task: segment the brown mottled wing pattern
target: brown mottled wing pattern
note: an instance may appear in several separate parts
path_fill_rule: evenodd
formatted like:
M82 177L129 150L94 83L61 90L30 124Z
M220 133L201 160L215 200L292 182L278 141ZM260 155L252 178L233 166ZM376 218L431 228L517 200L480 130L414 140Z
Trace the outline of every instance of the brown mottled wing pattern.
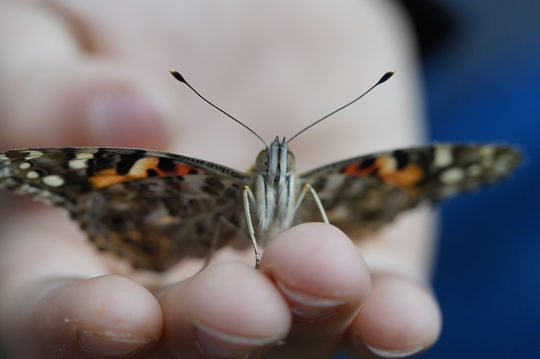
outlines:
M367 235L395 218L399 213L423 203L436 202L458 193L473 190L481 186L495 182L509 175L520 162L521 156L517 150L511 147L494 145L471 145L438 144L429 146L379 153L345 160L319 168L304 174L300 177L303 183L310 183L317 192L330 218L330 222L345 230L353 230L358 235ZM302 221L311 220L319 221L320 217L311 199L307 195L305 206L301 207L298 219Z
M8 151L0 154L0 187L65 208L100 249L111 251L129 260L135 267L157 270L165 270L183 257L205 257L212 246L220 247L229 243L234 231L229 224L242 228L244 224L241 206L241 186L250 182L248 175L219 165L196 159L161 152L132 149L108 148L52 148ZM221 216L230 226L220 226L220 232L214 237ZM251 243L246 240L237 246L248 247Z

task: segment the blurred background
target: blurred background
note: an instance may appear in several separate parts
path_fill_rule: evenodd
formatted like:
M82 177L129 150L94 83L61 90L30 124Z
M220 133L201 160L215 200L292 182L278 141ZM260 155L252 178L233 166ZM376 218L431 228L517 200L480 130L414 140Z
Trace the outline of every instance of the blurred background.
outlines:
M422 49L427 110L431 141L499 141L519 145L525 153L525 163L510 180L489 189L443 203L440 233L441 238L434 278L434 288L441 305L444 319L442 336L437 345L421 357L429 358L538 358L540 353L540 235L538 224L540 220L540 193L537 182L540 177L540 142L538 138L540 130L540 2L536 0L494 0L472 1L460 0L408 1L404 2L415 22Z

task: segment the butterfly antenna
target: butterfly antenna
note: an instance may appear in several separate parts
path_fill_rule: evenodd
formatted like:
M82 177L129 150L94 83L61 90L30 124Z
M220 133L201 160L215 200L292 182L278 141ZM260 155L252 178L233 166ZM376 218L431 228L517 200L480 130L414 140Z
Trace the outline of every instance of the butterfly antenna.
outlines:
M179 72L175 70L171 70L170 72L174 78L180 82L184 83L188 88L204 101L225 115L230 118L256 136L267 148L269 147L262 137L260 136L253 130L245 124L209 101L190 85Z
M287 144L295 138L304 132L321 122L327 118L342 110L351 105L362 98L374 89L374 88L388 80L394 73L394 71L389 71L384 74L379 80L379 81L372 86L366 91L358 97L344 105L326 115L304 128L294 135L287 140Z

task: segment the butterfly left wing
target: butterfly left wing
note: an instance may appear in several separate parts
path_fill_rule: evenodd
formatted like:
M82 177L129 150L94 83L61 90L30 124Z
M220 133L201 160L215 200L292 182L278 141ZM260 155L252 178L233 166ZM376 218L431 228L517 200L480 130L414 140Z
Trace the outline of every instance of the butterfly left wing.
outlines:
M234 226L242 229L241 186L250 182L249 175L206 161L162 152L133 149L111 148L44 148L38 149L14 150L0 153L0 187L67 209L73 219L77 221L93 243L100 249L110 251L125 258L137 267L158 270L165 270L183 257L206 257L213 248L229 244L239 247L249 247L249 241L245 240L240 243L233 243ZM224 221L229 224L216 233L216 228Z
M509 175L520 163L521 155L515 148L499 145L471 145L438 144L434 145L379 153L350 159L327 165L304 174L300 178L302 183L309 183L317 192L325 209L329 216L330 222L345 230L352 229L359 235L371 233L382 225L391 221L402 211L415 207L420 204L436 202L458 193L470 191L482 186L495 182ZM320 216L307 195L307 203L299 208L298 217L299 221L320 220Z

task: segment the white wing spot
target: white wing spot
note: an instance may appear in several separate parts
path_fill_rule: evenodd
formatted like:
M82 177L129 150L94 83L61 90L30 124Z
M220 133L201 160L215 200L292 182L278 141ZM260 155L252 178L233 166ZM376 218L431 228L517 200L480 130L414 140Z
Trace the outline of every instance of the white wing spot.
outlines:
M464 172L461 168L453 167L448 169L441 173L439 178L441 182L445 183L446 184L452 184L456 183L460 181L465 177L465 173Z
M23 162L19 164L19 169L20 169L24 170L30 168L31 166L31 164L27 162Z
M485 156L492 157L495 151L495 147L493 146L481 146L478 151L480 155Z
M471 176L471 177L475 177L479 176L482 172L482 168L480 165L476 164L468 167L467 172L467 174Z
M26 177L29 179L36 179L40 177L38 172L34 171L29 171L28 173L27 171Z
M92 152L81 152L76 154L75 158L79 160L83 160L92 159L94 157L94 153Z
M55 203L60 203L64 202L63 198L47 190L41 190L39 193L39 197L44 201L48 203L54 204Z
M28 184L22 184L17 191L19 193L21 193L27 195L33 195L39 193L41 190L39 188L32 186Z
M450 146L446 146L442 145L442 146L435 147L435 153L434 160L433 162L436 167L442 167L447 166L451 164L453 160L452 150Z
M10 176L12 174L9 168L10 167L0 167L0 178L6 178Z
M512 162L514 159L512 155L508 154L502 154L502 155L498 157L492 168L493 172L498 175L503 175L507 173L511 170L512 166Z
M23 158L28 161L29 160L41 157L44 154L40 151L34 150L30 150L26 151L26 156Z
M64 181L60 176L56 175L49 175L45 177L42 180L45 185L52 187L58 187L63 185L64 183Z
M1 153L0 154L0 161L7 161L8 159L8 158L5 154Z
M382 162L383 166L379 170L383 173L391 173L396 171L397 167L397 162L396 158L390 156L386 156Z
M74 160L70 160L69 163L69 167L72 169L83 169L87 167L87 163L88 159L76 159Z

